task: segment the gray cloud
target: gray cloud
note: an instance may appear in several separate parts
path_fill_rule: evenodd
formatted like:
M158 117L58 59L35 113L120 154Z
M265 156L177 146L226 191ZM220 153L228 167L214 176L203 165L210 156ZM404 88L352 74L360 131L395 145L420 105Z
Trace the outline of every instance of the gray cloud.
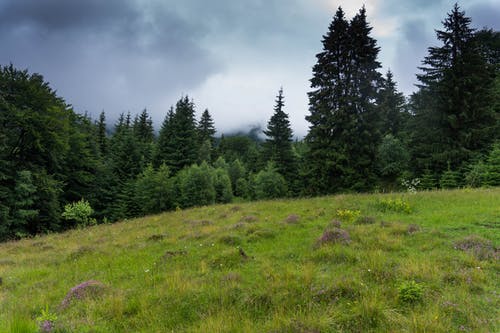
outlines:
M491 3L487 3L483 4L478 4L471 6L468 10L467 14L472 18L472 22L474 26L480 29L486 27L496 30L500 30L500 7L498 3L495 4Z
M12 63L18 67L41 73L77 111L90 111L95 117L103 108L111 120L123 111L137 112L147 106L158 126L169 107L183 94L189 94L201 110L208 107L214 116L218 128L225 131L249 124L265 123L272 113L275 95L280 86L284 86L288 110L295 131L301 135L306 134L307 92L316 54L322 50L321 40L340 1L322 0L249 0L245 1L211 0L0 0L0 64ZM434 31L453 5L454 0L399 0L377 1L366 0L369 4L368 18L382 34L379 38L383 66L392 68L401 90L408 94L412 91L418 66L431 45L436 44ZM476 26L490 25L498 29L499 10L488 0L476 0L466 9ZM344 2L352 9L357 4Z

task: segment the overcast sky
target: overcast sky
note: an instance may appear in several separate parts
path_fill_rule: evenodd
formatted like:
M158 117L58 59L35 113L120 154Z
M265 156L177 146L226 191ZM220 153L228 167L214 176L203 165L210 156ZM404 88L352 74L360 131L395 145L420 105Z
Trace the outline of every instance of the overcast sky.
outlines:
M12 63L17 67L42 74L56 91L79 112L88 111L95 119L103 109L111 123L122 112L138 113L146 107L158 127L171 104L186 94L193 98L199 115L206 107L210 111L220 132L227 132L256 124L264 125L272 115L275 97L280 87L284 89L285 111L289 114L295 134L301 136L307 133L308 125L304 118L308 112L307 94L316 54L322 50L321 41L338 6L342 6L350 19L365 3L368 17L381 50L379 57L385 71L390 67L401 90L407 95L414 90L416 68L427 53L427 47L437 45L434 29L441 28L441 22L456 0L156 0L0 0L0 64ZM473 26L500 29L500 0L466 0L459 4L473 20Z

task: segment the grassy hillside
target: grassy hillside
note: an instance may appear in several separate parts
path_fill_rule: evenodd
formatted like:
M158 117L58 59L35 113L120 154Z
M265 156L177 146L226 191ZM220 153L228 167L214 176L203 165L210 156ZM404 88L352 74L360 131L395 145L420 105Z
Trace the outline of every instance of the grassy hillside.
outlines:
M56 328L52 332L397 332L500 332L500 302L500 188L492 189L381 195L347 195L290 201L276 201L198 208L14 242L0 244L0 332L33 332L37 330L36 318L52 320ZM88 280L93 281L70 292L73 287Z

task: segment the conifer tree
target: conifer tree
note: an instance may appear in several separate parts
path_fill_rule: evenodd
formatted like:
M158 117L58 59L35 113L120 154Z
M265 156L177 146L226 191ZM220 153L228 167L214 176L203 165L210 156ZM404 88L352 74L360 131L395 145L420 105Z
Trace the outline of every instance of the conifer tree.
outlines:
M418 163L417 167L431 166L434 171L443 172L450 163L452 169L456 169L475 155L474 151L484 152L498 135L498 109L495 110L494 80L496 71L488 63L475 36L474 30L471 26L471 20L456 4L443 22L443 30L436 30L438 40L443 44L438 47L430 47L421 67L422 73L416 76L420 82L420 89L414 99L420 99L420 103L414 104L415 122L412 138L415 157ZM427 128L425 134L420 132L420 128Z
M397 90L396 82L394 81L392 72L389 69L386 74L386 77L381 80L381 87L378 95L378 99L380 122L380 133L383 137L389 134L395 137L399 137L399 133L402 129L404 120L404 109L406 102L404 95Z
M172 125L174 116L174 109L175 108L171 107L168 112L164 119L164 120L160 129L155 151L154 164L157 167L165 163L170 149L169 143L173 136L172 129L173 129Z
M152 157L153 152L154 132L152 120L146 109L144 109L139 116L134 119L133 128L133 132L135 137L138 142L139 147L142 157L142 165L145 166L152 162L153 155Z
M107 140L108 141L106 133L106 120L105 113L106 112L102 111L99 117L99 119L97 123L97 141L99 149L99 151L102 157L105 157L107 153L108 144Z
M274 113L267 124L267 128L264 132L267 138L264 144L262 153L265 162L272 161L280 174L284 176L288 183L290 184L295 180L297 173L297 161L292 146L292 142L293 134L287 114L283 110L284 104L283 89L281 88L276 98L276 103L274 109Z
M366 20L366 13L363 7L350 23L346 20L343 10L339 7L323 40L323 51L316 56L318 60L313 69L313 77L310 84L313 89L309 94L310 115L305 118L312 124L306 139L310 149L306 158L308 162L308 182L306 192L318 193L328 193L348 189L362 190L370 188L374 182L373 164L379 137L376 128L378 121L374 101L377 95L377 84L381 75L376 71L380 66L377 57L379 50L374 39L370 35L371 29Z
M214 122L207 108L202 114L201 118L198 125L198 135L199 143L202 144L207 141L209 141L213 146L214 140L214 136L216 132L214 125Z
M185 167L196 163L198 156L198 141L197 126L195 118L195 113L194 104L187 95L177 102L174 112L170 112L165 120L160 133L160 138L158 144L158 151L157 162L164 163L175 173Z

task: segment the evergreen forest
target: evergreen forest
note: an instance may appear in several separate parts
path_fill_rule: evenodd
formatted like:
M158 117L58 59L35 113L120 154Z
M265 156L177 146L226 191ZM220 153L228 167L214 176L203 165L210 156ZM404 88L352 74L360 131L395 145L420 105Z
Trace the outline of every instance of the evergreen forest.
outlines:
M107 223L166 211L213 204L266 199L315 196L339 193L407 191L500 185L500 32L485 28L473 29L471 19L455 4L436 31L437 46L429 47L420 67L415 69L418 84L415 94L403 96L391 71L382 74L378 47L364 7L350 19L339 6L322 40L323 49L317 54L310 81L309 110L303 110L310 129L304 139L296 139L287 112L286 89L277 87L275 104L269 106L269 117L266 128L260 133L229 135L220 134L209 110L197 110L192 98L183 95L165 114L163 122L156 127L148 110L121 114L116 122L109 124L104 110L97 119L78 112L45 81L42 75L7 64L0 67L0 241L96 224Z

